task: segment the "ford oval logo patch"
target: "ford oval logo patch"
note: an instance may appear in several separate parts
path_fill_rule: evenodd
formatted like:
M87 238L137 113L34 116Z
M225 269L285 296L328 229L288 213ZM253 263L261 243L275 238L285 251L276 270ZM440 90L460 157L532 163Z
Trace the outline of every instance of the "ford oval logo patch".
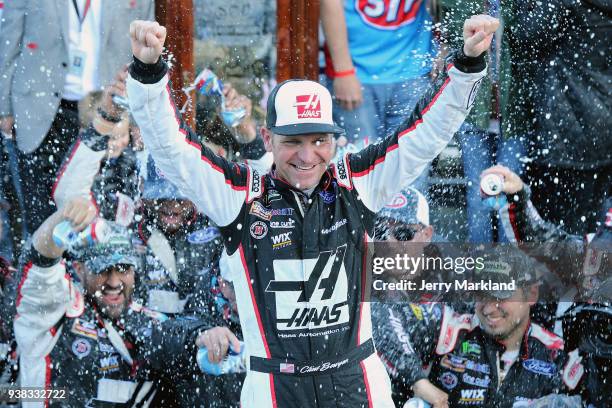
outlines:
M192 244L204 244L209 242L218 237L220 234L218 229L214 227L209 227L193 232L188 235L188 241Z
M551 377L555 374L556 370L555 366L551 363L535 359L528 359L523 362L523 367L529 371L534 373Z

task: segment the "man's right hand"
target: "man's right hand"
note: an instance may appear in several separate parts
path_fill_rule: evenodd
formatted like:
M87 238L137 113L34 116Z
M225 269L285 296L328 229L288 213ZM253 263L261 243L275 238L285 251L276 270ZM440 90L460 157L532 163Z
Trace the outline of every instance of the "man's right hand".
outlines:
M164 44L166 37L166 28L158 23L153 21L134 20L130 25L130 35L133 55L139 60L147 64L152 64L156 63L162 54Z
M96 208L89 198L81 197L73 197L61 208L45 220L41 226L36 230L33 236L33 246L40 254L48 258L54 259L62 256L64 249L57 246L52 239L54 227L63 221L70 221L73 231L80 232L93 222L97 215Z
M96 208L89 198L82 197L74 197L68 201L66 205L60 210L63 220L69 221L74 231L79 232L83 230L94 221L97 215L97 211Z
M341 107L346 110L354 110L363 102L363 98L360 80L355 75L350 75L348 76L338 77L333 80L333 84L334 96Z
M4 133L5 134L12 135L12 132L14 124L14 117L12 116L4 116L0 117L0 132Z

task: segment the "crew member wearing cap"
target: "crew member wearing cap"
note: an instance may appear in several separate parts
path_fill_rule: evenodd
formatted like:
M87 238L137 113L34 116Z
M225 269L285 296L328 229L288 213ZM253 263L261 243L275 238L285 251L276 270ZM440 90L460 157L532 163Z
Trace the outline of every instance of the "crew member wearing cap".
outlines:
M428 256L434 256L438 252L436 246L430 245L433 234L433 227L429 222L429 206L424 196L417 190L410 187L394 196L392 200L378 212L375 223L374 237L375 256L386 256L380 250L388 250L395 253L400 251L412 257L417 257L427 252ZM422 293L415 293L411 291L382 291L373 296L372 305L373 337L378 346L380 337L384 341L387 336L392 335L394 330L398 330L395 324L397 311L387 305L396 302L416 302L441 300L430 292ZM411 390L404 380L394 368L393 362L383 359L391 379L393 400L396 405L401 407L411 394ZM414 280L424 279L441 281L445 280L435 271L424 271L420 268L409 276ZM379 276L386 283L401 281L406 278L405 271L398 271L390 270Z
M524 245L532 243L536 245L525 245L533 255L550 265L551 272L568 286L568 292L561 297L566 301L558 302L553 318L555 322L555 332L563 337L572 350L577 348L587 370L584 381L580 384L582 396L587 402L596 406L610 406L612 402L612 393L603 391L606 387L610 389L609 373L607 369L612 359L612 348L610 340L610 323L612 316L612 197L606 198L600 215L598 230L583 237L567 233L560 227L542 219L530 199L531 192L529 186L522 181L520 177L506 167L497 165L485 170L482 175L495 174L502 177L506 204L499 209L500 218L509 238Z
M388 305L396 319L396 326L403 329L391 331L377 339L379 351L393 372L414 390L414 395L432 404L434 408L469 405L491 408L512 407L517 403L537 399L549 394L570 391L575 387L584 369L564 352L564 344L562 339L530 321L530 308L536 303L538 296L538 285L530 258L515 248L501 247L483 254L483 265L474 276L476 281L489 280L496 282L516 281L516 289L512 291L495 290L476 293L475 314L460 314L444 303L414 305L400 304ZM424 369L425 365L431 367L428 374ZM570 371L575 378L570 381Z
M399 193L377 213L374 232L376 257L380 250L392 252L392 256L399 251L411 257L419 257L442 258L460 254L460 249L437 235L434 241L434 227L430 223L428 202L424 196L414 188L410 187ZM382 291L385 298L379 300L390 301L389 295L398 301L409 301L426 302L441 301L443 297L445 301L461 300L450 296L442 289L437 290L417 291ZM449 282L453 277L452 272L443 270L436 264L425 265L420 263L410 271L410 275L413 279L418 277L420 287L421 281L432 282ZM385 281L397 281L406 278L406 270L389 270L382 275ZM454 307L463 311L469 306L469 302L460 301L454 303Z
M374 248L376 256L385 257L385 252L390 251L394 253L401 252L411 257L417 257L422 255L435 256L440 252L436 245L431 244L434 231L433 227L429 223L429 206L424 196L417 190L410 187L394 196L392 200L378 212L375 222L374 236L375 242ZM440 299L434 298L430 292L423 293L422 299L419 293L411 291L381 291L375 295L377 302L398 301L431 301ZM438 281L443 280L436 271L424 271L420 263L417 270L411 270L410 277ZM386 282L396 282L406 278L405 271L392 269L379 276Z
M207 329L202 337L202 341L213 354L219 339L225 339L228 333L242 337L237 319L231 319L231 309L223 309L225 303L218 276L220 255L223 249L219 229L195 211L195 207L161 172L149 155L146 166L147 170L142 196L146 215L138 226L138 233L148 250L142 280L141 291L147 306L155 310L178 315L200 315L214 327ZM232 407L239 405L240 388L244 379L244 373L235 373L215 376L197 373L175 383L179 400L183 407L207 406ZM228 283L226 294L232 294Z
M15 335L20 353L20 386L51 390L65 388L65 392L48 393L36 402L23 402L24 407L62 406L73 407L95 406L124 407L172 406L172 396L168 394L167 379L187 373L190 367L195 367L196 337L200 328L204 330L207 326L199 320L175 322L134 302L132 298L139 258L126 231L115 225L106 243L79 249L70 249L74 259L75 277L67 273L62 257L64 250L55 244L52 235L53 228L62 221L70 221L75 231L81 231L95 219L96 211L92 204L83 198L74 198L44 222L34 234L33 241L19 284L16 303L17 315L14 323Z
M342 131L332 121L332 101L329 92L317 82L302 80L284 81L273 90L268 101L266 128L261 131L266 149L274 154L273 170L264 175L247 166L229 163L188 137L172 101L168 86L167 64L160 58L167 31L156 22L134 21L130 30L134 59L128 80L128 91L131 110L140 127L145 144L164 174L219 226L228 256L245 343L251 358L241 397L242 407L347 406L392 407L390 381L373 345L369 304L365 302L365 274L364 261L369 237L373 235L375 214L399 191L409 185L446 145L465 118L485 71L484 55L499 21L488 16L474 16L465 22L463 49L453 53L446 70L437 84L423 97L413 113L395 133L379 143L329 166L335 149L333 135ZM229 336L218 343L222 357L233 337Z
M391 242L401 241L408 242L417 242L426 244L431 242L434 231L433 227L429 222L429 206L426 199L420 191L410 187L399 193L386 205L378 212L375 224L375 239Z

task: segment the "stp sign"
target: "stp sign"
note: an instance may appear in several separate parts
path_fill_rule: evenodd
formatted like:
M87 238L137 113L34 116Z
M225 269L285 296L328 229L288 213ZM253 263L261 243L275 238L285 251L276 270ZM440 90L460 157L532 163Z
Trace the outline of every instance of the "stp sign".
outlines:
M423 0L355 0L355 6L358 12L365 23L379 29L393 30L399 27L413 22L416 17L421 4Z

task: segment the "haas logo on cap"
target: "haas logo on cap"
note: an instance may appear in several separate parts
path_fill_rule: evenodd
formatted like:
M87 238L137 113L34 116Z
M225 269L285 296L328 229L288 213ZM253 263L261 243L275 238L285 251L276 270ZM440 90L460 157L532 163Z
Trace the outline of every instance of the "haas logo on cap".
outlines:
M295 105L297 109L297 115L298 119L302 119L321 118L321 106L320 99L318 94L310 94L308 95L297 95Z
M363 21L367 24L380 29L391 30L404 25L412 23L415 19L418 13L422 0L355 0L356 8Z

